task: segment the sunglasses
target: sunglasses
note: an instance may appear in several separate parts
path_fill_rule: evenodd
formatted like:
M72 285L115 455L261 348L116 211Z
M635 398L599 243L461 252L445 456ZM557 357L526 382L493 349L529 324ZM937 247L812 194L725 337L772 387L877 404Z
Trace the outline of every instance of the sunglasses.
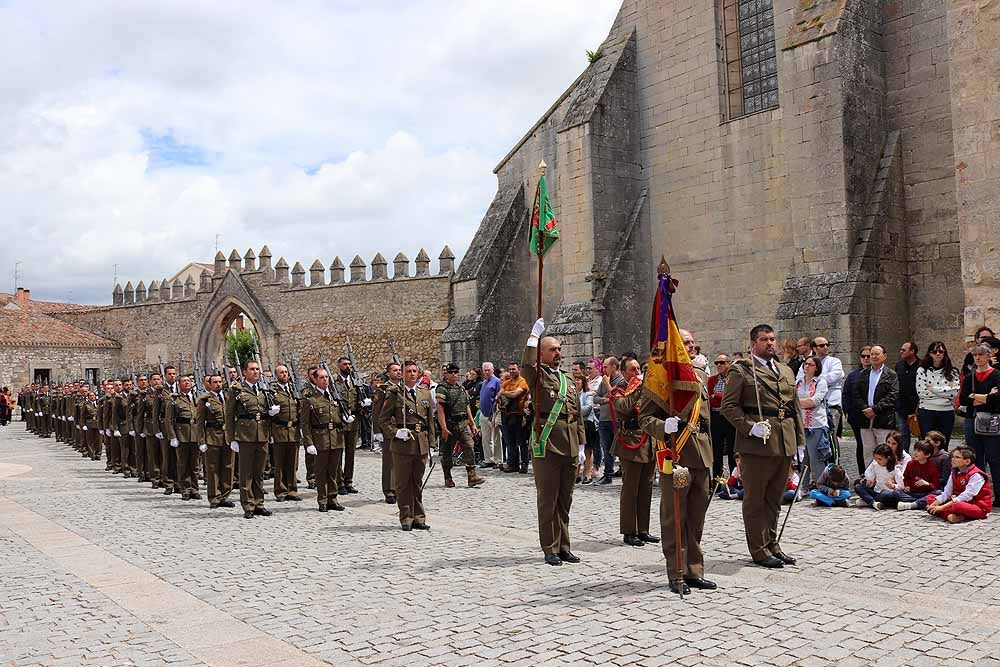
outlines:
M941 349L936 349L931 351L931 354L944 354L945 352L945 350Z
M829 347L829 343L825 343L819 344L817 342L816 347L822 347L824 348Z
M727 365L730 362L726 361L717 361L713 363L717 366Z
M860 355L862 359L867 359L871 357L871 355Z

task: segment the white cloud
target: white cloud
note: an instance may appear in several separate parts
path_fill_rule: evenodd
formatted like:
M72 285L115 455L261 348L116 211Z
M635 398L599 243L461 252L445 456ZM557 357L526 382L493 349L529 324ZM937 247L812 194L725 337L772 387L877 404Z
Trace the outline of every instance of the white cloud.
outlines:
M586 65L584 51L604 39L620 0L571 1L427 0L402 3L391 0L274 3L190 2L10 3L0 6L0 59L11 65L0 70L0 218L9 237L0 247L0 265L5 273L20 259L23 284L38 298L108 302L114 264L123 282L160 279L191 260L211 261L216 233L223 235L224 252L269 244L274 253L307 265L318 256L327 266L338 253L346 263L357 253L368 261L377 252L414 254L423 246L434 258L446 242L461 255L496 190L492 167Z

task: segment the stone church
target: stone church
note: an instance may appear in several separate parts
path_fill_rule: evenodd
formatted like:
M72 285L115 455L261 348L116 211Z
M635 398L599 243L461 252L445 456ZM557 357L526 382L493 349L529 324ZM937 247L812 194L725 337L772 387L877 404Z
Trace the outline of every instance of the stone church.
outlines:
M309 269L280 260L272 267L270 250L222 255L185 278L116 287L111 307L46 309L45 314L93 336L110 368L198 354L206 361L218 357L226 328L242 313L253 323L271 360L295 351L304 364L340 355L350 335L363 369L380 369L389 356L389 342L430 369L452 360L465 367L517 359L535 313L536 261L527 250L527 227L542 159L562 237L545 258L544 312L550 331L563 336L565 359L646 349L656 263L663 254L681 285L675 301L679 322L694 331L706 353L744 349L747 328L760 321L773 323L783 338L823 333L848 362L861 344L880 341L892 350L908 337L922 346L941 338L956 352L977 325L1000 327L1000 5L997 0L626 0L590 64L497 165L498 190L458 268L448 247L440 255L436 273L422 249L412 276L408 257L396 254L391 278L381 253L368 264L357 256L347 269L338 257L328 268L318 258Z

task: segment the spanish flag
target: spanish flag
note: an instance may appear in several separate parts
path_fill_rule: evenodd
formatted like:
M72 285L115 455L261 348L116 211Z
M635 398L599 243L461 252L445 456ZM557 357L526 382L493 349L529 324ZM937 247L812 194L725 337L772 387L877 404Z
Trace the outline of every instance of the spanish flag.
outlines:
M652 312L650 352L643 388L643 398L655 403L670 414L676 415L687 421L700 410L701 384L682 340L672 305L671 278L665 262L661 262L661 270ZM673 443L678 453L692 433L691 428L682 428ZM666 473L662 461L665 456L658 453L658 467ZM666 457L672 457L672 453L667 452Z

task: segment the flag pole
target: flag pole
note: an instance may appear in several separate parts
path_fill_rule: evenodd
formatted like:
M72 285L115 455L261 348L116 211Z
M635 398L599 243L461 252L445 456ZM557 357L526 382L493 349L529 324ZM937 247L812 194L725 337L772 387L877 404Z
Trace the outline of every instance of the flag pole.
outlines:
M543 246L538 248L537 309L537 313L536 318L541 320L542 316L544 249L544 242ZM540 339L536 348L536 367L535 380L533 390L533 400L535 405L539 405L540 382L542 370L540 358L541 344ZM535 408L533 416L533 428L536 439L541 437L540 426L540 410ZM543 159L539 165L539 181L545 174L547 166Z

